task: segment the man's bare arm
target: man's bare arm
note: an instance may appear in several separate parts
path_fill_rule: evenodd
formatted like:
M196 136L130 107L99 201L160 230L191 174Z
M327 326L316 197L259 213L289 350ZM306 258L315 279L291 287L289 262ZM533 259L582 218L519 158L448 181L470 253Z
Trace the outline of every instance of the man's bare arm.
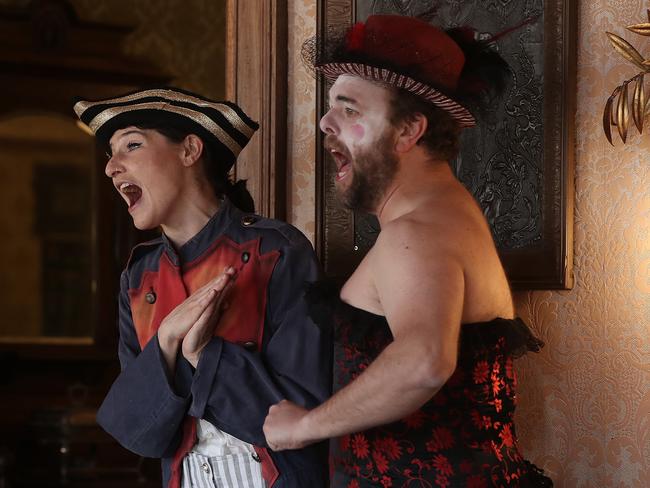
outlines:
M372 262L373 280L394 339L362 374L322 405L308 412L287 402L271 407L264 430L270 445L277 449L297 448L312 442L353 432L394 421L409 415L432 397L444 384L455 369L458 337L463 304L464 284L462 267L455 257L455 252L439 242L428 241L415 224L401 223L384 229L373 251Z

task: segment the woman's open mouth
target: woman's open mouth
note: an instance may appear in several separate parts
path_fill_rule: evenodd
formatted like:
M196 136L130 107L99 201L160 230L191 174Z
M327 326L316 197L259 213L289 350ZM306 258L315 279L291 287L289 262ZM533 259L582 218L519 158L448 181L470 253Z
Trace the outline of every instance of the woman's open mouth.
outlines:
M127 203L129 210L130 212L133 208L142 197L142 191L140 187L134 184L126 182L122 182L118 187L119 191Z

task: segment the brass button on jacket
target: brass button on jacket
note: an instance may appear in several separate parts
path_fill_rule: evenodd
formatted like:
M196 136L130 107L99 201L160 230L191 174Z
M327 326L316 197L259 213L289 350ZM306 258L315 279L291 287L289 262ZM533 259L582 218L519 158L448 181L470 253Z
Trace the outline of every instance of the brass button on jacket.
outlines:
M249 226L256 222L257 220L256 216L252 215L244 215L241 220L241 224L244 226Z

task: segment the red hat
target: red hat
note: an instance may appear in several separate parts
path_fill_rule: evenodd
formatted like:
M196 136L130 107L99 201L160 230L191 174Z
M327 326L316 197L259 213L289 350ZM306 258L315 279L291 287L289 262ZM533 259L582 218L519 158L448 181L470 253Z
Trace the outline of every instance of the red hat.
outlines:
M329 79L334 80L341 74L350 74L366 79L384 82L396 87L405 89L425 99L445 111L456 120L461 128L475 126L475 120L470 111L451 98L456 92L460 76L465 64L465 55L460 46L443 30L416 18L394 15L374 15L369 17L365 23L356 23L347 33L342 46L327 60L315 63L315 68L320 71Z

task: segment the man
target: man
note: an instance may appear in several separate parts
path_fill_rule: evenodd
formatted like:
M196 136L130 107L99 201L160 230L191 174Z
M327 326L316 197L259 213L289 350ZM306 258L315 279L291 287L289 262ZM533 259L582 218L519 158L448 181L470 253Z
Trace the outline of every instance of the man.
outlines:
M340 291L341 305L331 304L331 322L336 323L335 396L311 411L285 401L271 407L263 428L269 445L274 450L295 449L326 438L344 436L332 446L333 487L384 486L543 486L551 481L523 459L518 451L513 423L515 382L511 359L527 348L537 350L539 344L522 321L514 319L513 299L487 223L475 201L450 170L448 160L456 155L460 130L475 124L471 113L457 101L473 87L486 86L492 81L473 76L471 68L478 60L466 60L463 49L468 31L456 31L456 38L418 19L394 16L371 16L365 24L356 24L338 46L325 50L315 67L334 81L329 94L330 109L320 121L326 147L337 164L336 187L346 206L377 215L381 228L378 240ZM503 60L483 50L484 62L503 69Z

